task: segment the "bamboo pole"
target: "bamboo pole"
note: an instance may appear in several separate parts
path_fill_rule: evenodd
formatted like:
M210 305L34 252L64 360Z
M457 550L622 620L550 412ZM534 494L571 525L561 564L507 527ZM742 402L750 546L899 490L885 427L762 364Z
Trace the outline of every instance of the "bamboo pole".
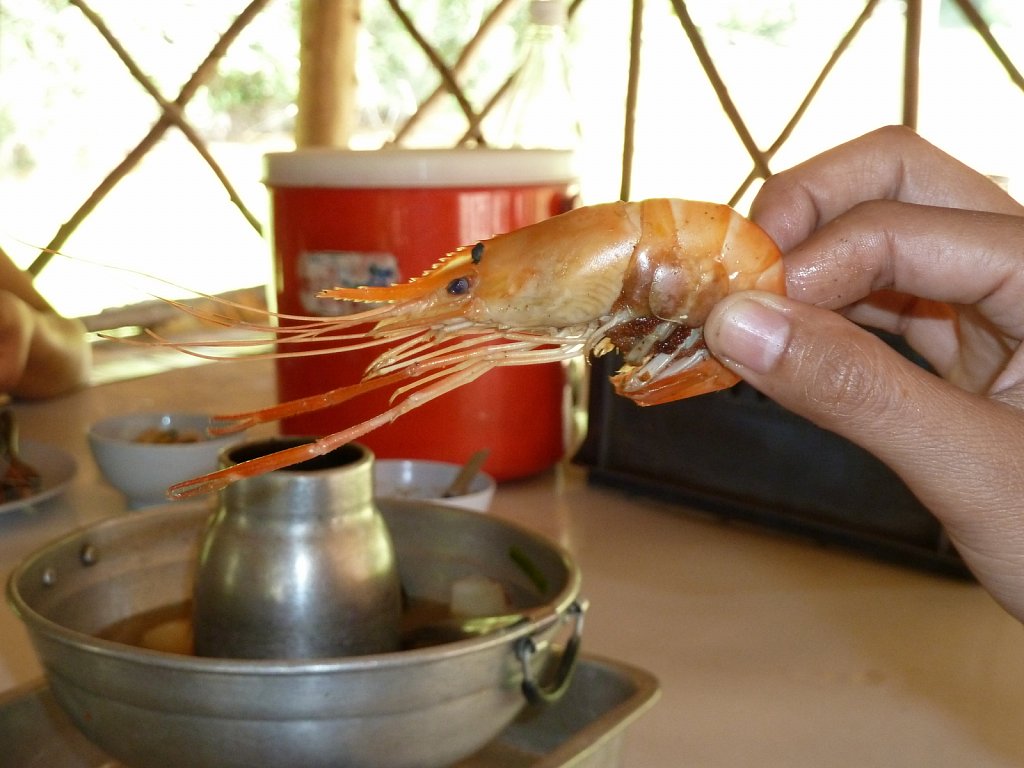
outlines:
M905 13L906 19L904 53L903 93L903 109L902 124L916 130L918 124L920 81L922 14L922 0L906 0Z
M97 30L136 80L159 105L163 116L171 120L185 136L208 165L227 192L229 197L258 234L262 235L262 225L255 215L249 210L227 175L216 161L199 133L186 119L183 110L176 103L166 100L154 83L142 70L99 15L83 0L69 0L70 4L76 6Z
M297 147L346 147L354 131L357 93L355 68L357 35L361 21L360 0L302 0L300 23L300 70L295 138Z
M630 40L630 56L626 98L623 140L623 151L621 160L620 199L624 201L629 200L631 192L635 133L635 117L638 95L642 41L642 21L644 9L644 0L633 0Z
M34 278L42 271L76 229L104 198L145 156L175 122L171 112L164 111L149 132L103 180L87 199L63 225L27 269ZM214 73L218 63L223 57L232 43L270 0L252 0L222 35L182 88L173 103L178 114L200 88Z
M850 46L881 0L867 0L864 8L848 30L826 62L795 111L775 140L764 153L769 162L788 140L839 60ZM758 178L765 178L759 174L759 169L756 165L737 189L729 202L730 206L735 207L748 189Z
M493 30L501 26L512 14L520 0L499 0L483 20L479 28L470 41L466 44L450 70L457 81L467 73L476 62L480 54L484 53L484 43ZM408 136L416 125L428 116L445 94L449 93L448 84L443 80L419 105L417 109L397 132L393 141L398 145ZM479 136L479 122L483 115L477 114L477 120L470 127L469 136Z
M1024 75L1013 62L1009 55L1000 45L992 33L988 24L971 0L953 0L975 30L982 38L992 54L1003 67L1010 79L1020 88L1024 91Z
M695 53L726 115L732 124L735 131L749 154L762 178L768 178L771 174L767 158L757 145L746 123L732 99L697 26L689 15L686 5L686 0L670 0Z

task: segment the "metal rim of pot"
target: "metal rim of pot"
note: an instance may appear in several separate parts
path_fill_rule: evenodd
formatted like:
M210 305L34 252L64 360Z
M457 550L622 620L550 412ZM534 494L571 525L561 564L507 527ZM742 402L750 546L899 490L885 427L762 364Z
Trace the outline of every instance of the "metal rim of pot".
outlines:
M567 582L558 595L539 609L523 611L524 621L494 632L428 647L341 658L283 660L248 660L199 657L129 646L130 656L139 656L139 662L151 666L203 673L259 675L301 675L419 665L429 660L450 659L514 641L516 654L524 669L529 669L529 659L536 650L532 638L545 633L567 618L573 619L572 633L563 652L556 680L547 686L535 680L531 673L524 674L523 689L528 702L553 702L568 685L578 654L587 601L577 597L582 579L564 548L554 542L546 542L566 566ZM29 626L64 644L74 646L97 655L126 660L125 645L66 627L40 614L25 601L18 587L21 579L51 553L82 538L83 530L78 530L52 541L23 560L8 577L6 588L8 602L20 618ZM101 556L92 543L86 541L81 544L79 556L85 566L90 559ZM121 524L121 518L112 518L87 527L89 533L97 534ZM532 537L537 534L511 521L502 521L503 525ZM424 507L423 502L392 501L396 507ZM167 512L162 508L135 514L136 519ZM46 584L49 569L41 567L41 577Z

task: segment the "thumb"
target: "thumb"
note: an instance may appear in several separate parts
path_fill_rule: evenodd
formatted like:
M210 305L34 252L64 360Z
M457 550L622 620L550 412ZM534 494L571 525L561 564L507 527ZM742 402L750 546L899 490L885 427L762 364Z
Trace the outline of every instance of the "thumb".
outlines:
M773 294L746 292L728 296L713 310L705 325L705 342L716 357L745 380L784 407L872 452L901 476L926 506L939 513L951 509L976 508L979 498L990 495L984 490L1005 482L1006 467L991 467L988 473L964 461L963 455L984 454L996 434L1007 430L1005 407L959 389L908 360L879 339L836 313Z
M784 407L860 445L887 464L943 523L964 559L997 600L1018 617L1024 619L1024 595L1020 588L1020 574L1024 564L1024 539L1020 524L1024 479L1017 456L1024 455L1024 437L1020 411L1007 404L962 390L915 365L876 337L835 313L782 296L750 292L729 295L712 311L705 325L706 344L721 362Z

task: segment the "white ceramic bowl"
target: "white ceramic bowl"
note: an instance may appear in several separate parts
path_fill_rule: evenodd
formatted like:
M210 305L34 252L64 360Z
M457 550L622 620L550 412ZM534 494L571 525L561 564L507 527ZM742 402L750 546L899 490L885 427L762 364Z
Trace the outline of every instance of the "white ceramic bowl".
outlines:
M496 487L494 477L480 471L473 480L466 494L452 497L442 497L443 492L455 478L461 467L453 463L416 459L377 459L374 466L375 495L379 498L390 499L411 499L481 512L485 512L489 509Z
M89 429L88 440L94 457L104 477L127 497L129 506L134 509L167 502L166 489L174 484L217 469L219 452L241 439L239 435L211 437L205 433L211 417L201 413L139 412L113 416L97 422ZM140 442L139 438L145 431L154 429L198 436L197 442Z

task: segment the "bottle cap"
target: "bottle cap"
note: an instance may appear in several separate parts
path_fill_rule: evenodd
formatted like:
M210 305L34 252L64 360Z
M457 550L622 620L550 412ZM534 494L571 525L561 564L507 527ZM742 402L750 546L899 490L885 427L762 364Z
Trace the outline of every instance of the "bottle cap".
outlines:
M530 21L534 24L548 26L564 26L566 22L567 18L566 6L562 0L532 0L529 7L530 15Z

